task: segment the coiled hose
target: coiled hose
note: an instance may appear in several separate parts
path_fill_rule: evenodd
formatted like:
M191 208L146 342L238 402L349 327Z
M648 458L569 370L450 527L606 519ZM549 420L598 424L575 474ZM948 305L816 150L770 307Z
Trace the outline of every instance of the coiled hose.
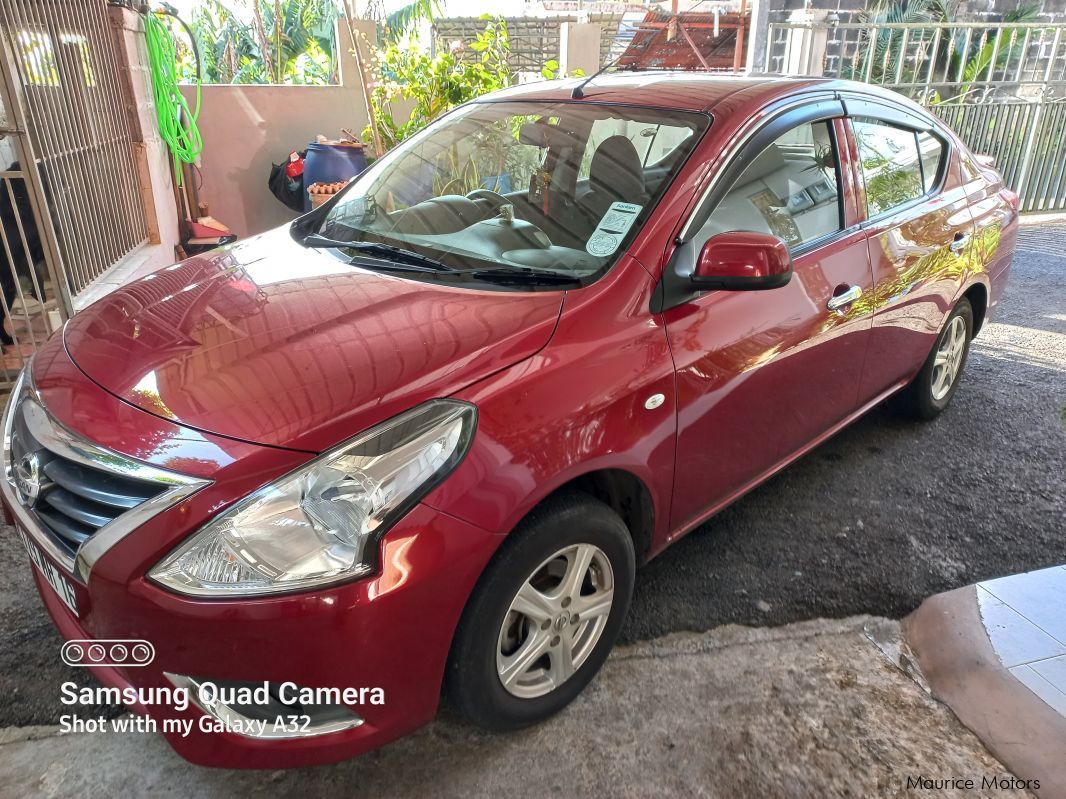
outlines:
M192 164L202 151L203 143L197 124L201 101L201 80L199 58L195 41L188 30L197 62L196 91L195 108L192 112L178 87L176 52L173 36L162 16L167 15L177 17L169 9L148 12L145 16L146 43L159 129L161 137L165 141L173 156L177 183L181 184L181 163Z

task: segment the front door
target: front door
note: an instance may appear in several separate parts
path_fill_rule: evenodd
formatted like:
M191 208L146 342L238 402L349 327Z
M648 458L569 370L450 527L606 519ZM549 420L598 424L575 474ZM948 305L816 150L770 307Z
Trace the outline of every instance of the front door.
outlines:
M715 207L694 237L696 251L712 235L736 229L774 234L791 246L794 274L786 287L765 291L713 291L666 310L664 316L677 372L678 434L672 528L680 532L764 476L781 461L816 439L854 411L871 322L863 301L873 287L863 232L847 223L842 176L849 174L836 149L841 127L829 118L783 127L778 123L768 141L757 136L738 157L748 159L740 174L713 202Z

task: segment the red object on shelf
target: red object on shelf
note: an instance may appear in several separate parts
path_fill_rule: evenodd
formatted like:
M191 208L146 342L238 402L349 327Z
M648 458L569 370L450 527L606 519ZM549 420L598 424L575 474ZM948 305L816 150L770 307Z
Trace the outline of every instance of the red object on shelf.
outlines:
M289 158L289 162L286 166L286 175L290 178L295 178L301 176L304 171L304 158L296 151L291 151Z

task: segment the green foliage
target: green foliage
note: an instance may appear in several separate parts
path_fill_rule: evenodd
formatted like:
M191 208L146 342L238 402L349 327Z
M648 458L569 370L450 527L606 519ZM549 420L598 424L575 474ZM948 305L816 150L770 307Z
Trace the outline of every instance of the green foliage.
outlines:
M979 42L973 46L977 49L971 54L957 53L955 60L956 70L960 58L967 57L962 72L964 81L959 91L959 95L967 95L973 84L983 76L987 79L998 69L1003 68L1019 51L1023 44L1014 30L996 29L988 35L983 44ZM1038 5L1020 7L1004 14L1004 22L1021 22L1030 21L1039 16L1041 7Z
M340 14L335 0L201 0L189 22L201 57L202 79L205 83L261 84L272 83L321 85L331 82L334 71L334 25ZM195 61L190 50L185 47L179 57L180 76L189 82L195 78Z
M869 82L880 84L911 83L927 75L946 76L948 82L958 82L958 88L947 98L942 98L937 90L930 99L933 104L967 95L975 83L989 79L996 70L1005 67L1021 48L1022 42L1014 31L992 27L980 35L968 35L964 29L946 29L944 36L945 44L936 49L936 64L919 63L917 76L907 53L903 52L904 30L888 30L878 26L900 23L922 24L949 23L953 21L951 7L943 0L878 0L871 8L861 14L862 21L871 27L860 46L863 54L854 68L845 68L843 75L864 81L869 68ZM1040 13L1040 5L1019 7L1004 14L1004 22L1022 22L1035 19ZM916 34L911 31L908 50L913 50Z
M859 46L865 48L865 52L854 74L847 74L843 76L864 80L869 67L869 82L879 84L893 81L897 65L904 54L902 50L904 31L876 27L890 24L905 23L913 24L946 22L950 20L950 12L944 0L878 0L871 8L862 12L861 19L873 29L872 35L869 31L864 33L864 42Z
M411 32L413 28L421 22L426 21L432 22L434 18L441 10L438 0L416 0L385 16L383 27L386 39L391 42L396 43Z
M561 70L559 62L553 59L545 63L540 72L542 78L546 80L552 80L557 78L564 77ZM585 71L579 68L568 73L568 77L585 77Z
M468 47L478 56L464 59L459 48L445 49L433 56L411 44L403 46L394 42L388 43L378 54L378 79L372 83L371 99L384 149L389 149L451 109L484 94L510 86L512 79L508 66L509 46L505 21L485 15L486 27ZM414 104L408 118L400 122L396 121L394 111L404 101ZM364 140L370 140L370 128L363 131Z

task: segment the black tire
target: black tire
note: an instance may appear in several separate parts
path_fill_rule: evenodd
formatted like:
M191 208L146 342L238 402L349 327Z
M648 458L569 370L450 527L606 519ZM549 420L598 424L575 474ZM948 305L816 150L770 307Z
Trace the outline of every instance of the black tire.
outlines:
M518 526L491 561L472 593L455 635L445 675L445 694L462 716L478 726L497 731L517 729L544 720L568 705L596 675L616 640L630 604L635 574L635 555L631 535L621 518L607 505L587 495L575 492L549 498L539 505ZM516 697L504 687L496 663L505 619L514 620L509 610L519 591L544 562L568 546L593 545L608 559L613 579L613 597L600 633L590 652L570 677L544 695L531 698Z
M926 421L934 419L950 404L965 369L970 343L972 339L974 322L973 311L968 299L962 298L949 315L920 372L896 397L896 407L904 415L915 420ZM962 318L965 330L965 343L958 369L948 390L943 396L937 397L934 392L934 374L936 370L936 357L958 317Z

